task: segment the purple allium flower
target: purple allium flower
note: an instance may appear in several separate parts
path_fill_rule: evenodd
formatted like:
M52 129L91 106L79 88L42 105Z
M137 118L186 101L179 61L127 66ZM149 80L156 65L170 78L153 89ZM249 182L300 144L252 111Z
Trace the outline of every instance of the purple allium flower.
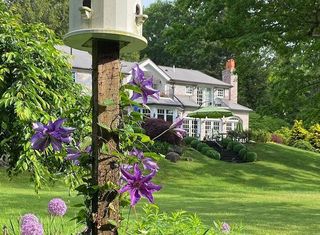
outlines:
M152 204L154 201L152 193L161 189L161 186L153 184L154 183L150 182L156 173L156 171L152 171L149 175L143 176L141 171L138 166L138 164L134 164L134 173L133 175L121 168L120 169L122 174L122 178L127 182L127 185L126 185L119 190L119 193L123 193L127 191L130 193L131 206L133 206L140 200L141 196L147 198Z
M159 94L160 92L152 87L153 85L153 79L151 78L145 78L144 73L139 67L138 63L136 66L132 68L132 80L128 83L139 87L141 91L141 93L133 92L133 96L130 98L133 100L142 97L143 104L146 104L148 99L148 96L150 96L156 99L157 101L159 98Z
M143 165L144 169L146 169L152 171L154 170L157 171L159 170L159 167L156 162L149 158L145 158L143 153L142 151L135 148L133 148L131 152L129 154L133 156L135 156L140 160Z
M169 128L170 129L172 130L174 134L178 136L178 137L182 139L185 135L186 133L186 129L185 131L182 127L184 119L179 117L180 118L178 118L173 122Z
M66 213L67 209L67 207L65 203L62 199L58 198L53 198L48 204L48 210L49 214L53 215L54 216L62 216Z
M221 226L221 231L224 233L230 233L231 229L230 225L228 223L224 222L223 223Z
M48 125L44 125L44 124L38 122L33 124L33 129L34 129L36 133L31 137L32 148L41 151L43 151L51 144L54 151L60 151L62 147L62 143L67 143L68 145L71 141L71 135L75 128L63 127L61 126L65 120L60 118L54 122L49 121Z
M44 233L42 224L40 223L38 218L35 215L31 214L25 214L21 219L21 235L43 235Z

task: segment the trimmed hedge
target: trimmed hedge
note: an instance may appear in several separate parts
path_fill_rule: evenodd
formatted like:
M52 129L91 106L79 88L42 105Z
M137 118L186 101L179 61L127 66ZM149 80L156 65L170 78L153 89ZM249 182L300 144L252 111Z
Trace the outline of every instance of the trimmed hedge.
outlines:
M186 145L190 145L193 140L198 140L194 137L185 137L183 140L183 141Z
M246 157L246 161L249 162L253 162L257 160L257 154L254 152L247 152Z
M243 144L238 143L233 146L233 151L237 153L239 153L241 149L246 148Z
M242 161L246 161L246 157L248 150L245 148L244 148L240 150L239 153L240 158Z
M207 144L200 142L201 143L197 145L197 150L201 152L201 149L205 147L209 147Z
M196 149L198 144L202 143L198 140L193 140L190 145L191 145L192 148Z

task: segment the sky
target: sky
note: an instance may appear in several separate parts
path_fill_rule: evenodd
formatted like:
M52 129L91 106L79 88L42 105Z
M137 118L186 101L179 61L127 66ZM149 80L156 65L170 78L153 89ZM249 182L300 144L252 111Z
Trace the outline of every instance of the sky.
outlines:
M143 4L146 8L147 7L151 4L157 1L155 0L143 0Z

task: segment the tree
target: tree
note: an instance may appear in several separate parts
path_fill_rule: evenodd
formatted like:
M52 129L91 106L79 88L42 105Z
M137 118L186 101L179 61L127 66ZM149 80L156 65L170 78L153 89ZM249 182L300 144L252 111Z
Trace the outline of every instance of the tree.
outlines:
M12 168L18 161L17 170L24 170L28 169L35 172L37 184L40 179L40 174L45 174L49 169L41 167L41 162L47 158L39 158L34 151L30 150L30 138L32 134L32 123L39 121L45 123L54 120L58 117L74 117L75 123L68 123L73 126L78 126L83 128L77 134L77 136L84 135L91 130L85 129L87 118L90 114L88 107L89 105L89 98L80 94L82 93L80 85L75 84L71 75L71 67L66 57L54 47L61 42L55 37L53 32L42 25L36 24L24 24L7 8L3 2L0 2L0 106L0 157L5 156L9 158Z
M6 1L9 6L14 14L20 15L22 23L41 23L45 24L48 28L52 29L57 35L61 37L67 32L68 28L68 12L69 8L68 6L69 0L52 1L54 0L10 0Z

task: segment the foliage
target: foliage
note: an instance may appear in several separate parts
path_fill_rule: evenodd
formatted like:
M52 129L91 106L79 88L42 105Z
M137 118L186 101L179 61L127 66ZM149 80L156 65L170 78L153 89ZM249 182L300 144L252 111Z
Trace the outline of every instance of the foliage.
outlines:
M216 151L213 149L208 150L205 154L206 156L213 159L220 160L220 154Z
M275 143L282 144L283 144L283 139L282 135L278 134L274 134L274 132L271 136L271 141Z
M166 121L162 119L148 118L150 119L146 119L142 125L142 126L145 131L146 135L153 139L155 138L158 140L166 142L172 144L180 144L180 139L172 130L168 130L171 124L170 122L166 122ZM156 137L159 136L158 138Z
M74 118L68 121L68 125L77 126L82 129L77 131L75 138L86 135L90 129L87 125L90 118L89 98L82 95L82 90L81 86L74 83L71 74L70 65L66 57L54 47L62 42L56 39L52 31L41 25L22 24L6 7L3 2L0 2L0 50L1 54L0 61L1 66L0 71L0 136L1 140L0 156L5 155L10 159L11 168L18 162L16 169L18 171L23 171L28 169L33 172L36 185L40 186L40 180L47 178L50 169L42 166L42 161L50 161L54 164L60 164L62 160L60 156L55 155L51 159L40 158L34 151L30 149L31 125L34 121L46 122L53 120L59 116Z
M227 146L227 150L232 151L233 150L233 146L238 142L232 141L230 141Z
M315 150L320 151L320 124L316 124L312 126L311 126L309 130L310 135L309 136L309 141Z
M247 152L246 155L245 160L248 162L252 162L257 161L257 153L253 152Z
M248 152L247 148L243 148L239 151L239 155L242 161L246 161L246 157Z
M234 145L232 149L234 152L239 153L241 149L245 148L245 146L243 144L239 143L238 143Z
M228 138L225 138L221 140L221 144L223 148L227 148L227 147L230 141L231 143L232 139Z
M195 214L190 214L184 211L178 211L168 214L164 212L160 212L160 209L155 205L149 205L143 207L143 215L139 219L134 222L133 226L130 226L126 231L120 231L124 234L144 234L148 235L173 234L189 235L190 234L205 234L209 235L222 234L222 223L218 222L214 222L211 227L204 225L200 218ZM231 229L229 234L237 233L241 231L242 227L235 225L230 225Z
M314 151L314 149L310 142L309 142L305 140L299 139L292 143L292 147L293 147L309 151Z
M192 148L197 149L197 147L200 143L201 145L201 141L197 140L193 140L193 142L192 140L190 144Z
M264 130L256 130L251 132L251 136L252 140L256 141L257 142L265 143L271 140L271 133L268 132Z
M168 150L171 145L169 143L161 141L154 141L154 143L150 143L147 147L148 148L144 148L144 151L147 152L154 152L159 153L165 155L168 153Z
M254 112L250 112L249 115L249 121L251 130L264 130L269 132L273 132L282 128L288 127L289 126L287 122L279 118L277 118L269 116L263 116L259 114Z
M23 24L33 23L31 24L40 23L45 24L48 28L52 29L55 33L61 37L67 32L68 26L69 21L68 20L69 9L68 5L69 1L67 0L58 1L48 0L9 0L7 2L10 7L15 15L18 15L21 19Z
M303 124L302 120L295 120L294 124L291 130L291 134L289 142L290 145L294 145L298 140L307 140L308 138L309 133L308 132L303 126Z
M274 132L274 134L275 134L281 137L284 145L285 144L287 145L289 142L289 140L291 136L291 129L287 128L288 127L284 127Z
M202 151L200 150L204 147L208 147L208 145L204 143L201 142L201 143L197 145L196 149L199 151Z
M189 137L185 137L183 140L183 141L186 145L190 145L193 140L198 140L194 137L188 136Z
M205 155L206 155L207 152L212 150L212 148L208 146L203 146L205 147L201 148L200 152Z

